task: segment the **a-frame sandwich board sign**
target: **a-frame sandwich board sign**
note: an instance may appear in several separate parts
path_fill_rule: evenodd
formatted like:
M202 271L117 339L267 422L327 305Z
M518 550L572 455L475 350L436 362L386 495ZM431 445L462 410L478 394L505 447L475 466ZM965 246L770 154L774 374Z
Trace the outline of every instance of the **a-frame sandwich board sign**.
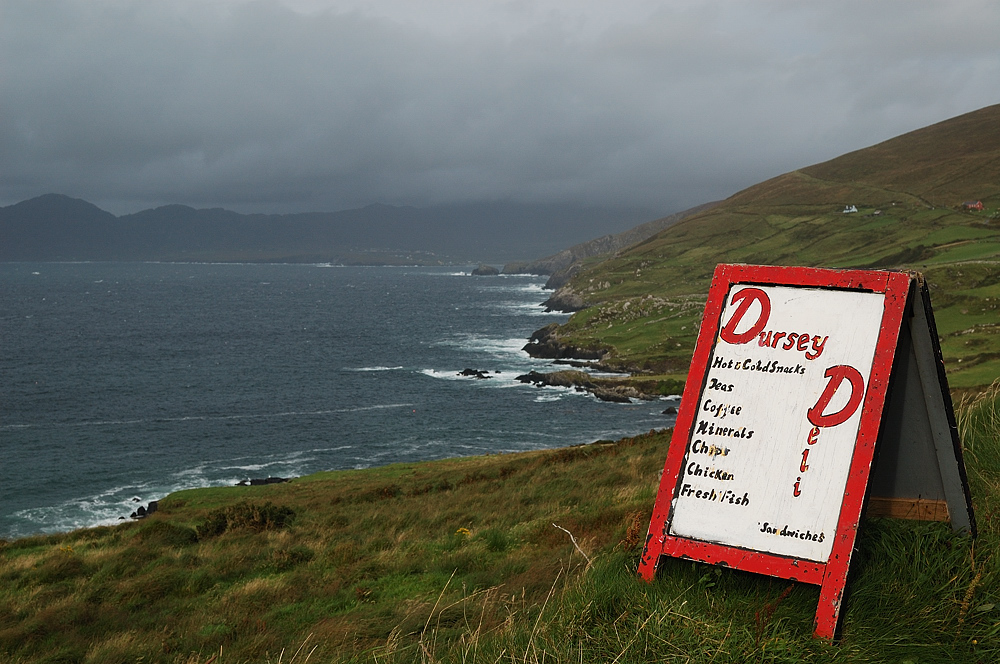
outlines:
M821 586L813 636L832 639L836 633L854 544L865 506L897 517L950 519L954 528L975 534L975 523L958 436L926 284L918 274L905 272L738 265L716 267L639 567L640 576L651 581L662 555L680 557Z

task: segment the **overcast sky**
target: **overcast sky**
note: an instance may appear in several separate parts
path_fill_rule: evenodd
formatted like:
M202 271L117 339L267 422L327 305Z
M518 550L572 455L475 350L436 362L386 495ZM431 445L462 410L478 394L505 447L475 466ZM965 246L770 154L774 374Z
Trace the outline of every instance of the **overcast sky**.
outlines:
M248 212L330 211L378 203L417 205L492 200L646 206L664 214L722 197L767 178L1000 101L1000 3L990 0L873 2L568 0L564 1L412 0L0 0L0 205L51 192L85 198L119 215L167 202Z

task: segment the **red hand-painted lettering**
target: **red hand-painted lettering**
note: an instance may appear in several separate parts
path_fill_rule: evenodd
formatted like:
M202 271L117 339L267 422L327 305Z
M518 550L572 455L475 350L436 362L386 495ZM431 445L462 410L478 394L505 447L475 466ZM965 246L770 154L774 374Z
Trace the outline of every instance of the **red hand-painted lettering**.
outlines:
M836 426L843 423L853 415L861 403L865 389L863 377L858 370L848 365L837 365L827 369L824 375L830 379L815 405L807 411L808 420L815 426L823 428ZM826 414L825 410L843 382L846 377L851 387L851 394L846 405L838 412Z
M757 288L745 288L733 296L732 305L739 303L731 318L720 331L720 336L724 342L736 345L747 343L757 337L767 323L771 308L770 300L765 292ZM761 309L757 320L748 330L737 334L736 329L754 301L759 302Z

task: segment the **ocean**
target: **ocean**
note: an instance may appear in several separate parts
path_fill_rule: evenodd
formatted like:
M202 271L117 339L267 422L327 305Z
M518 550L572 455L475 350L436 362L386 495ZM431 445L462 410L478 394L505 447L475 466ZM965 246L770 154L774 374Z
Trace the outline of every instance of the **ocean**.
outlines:
M140 505L182 489L233 484L251 478L298 476L323 470L352 469L448 457L549 448L621 437L673 425L662 401L616 405L564 388L539 388L517 382L514 377L532 370L553 370L549 361L532 359L520 349L534 330L567 316L542 311L544 278L529 276L472 277L464 268L345 267L322 265L130 263L6 263L0 271L0 539L117 523ZM459 376L467 368L488 372L488 380Z

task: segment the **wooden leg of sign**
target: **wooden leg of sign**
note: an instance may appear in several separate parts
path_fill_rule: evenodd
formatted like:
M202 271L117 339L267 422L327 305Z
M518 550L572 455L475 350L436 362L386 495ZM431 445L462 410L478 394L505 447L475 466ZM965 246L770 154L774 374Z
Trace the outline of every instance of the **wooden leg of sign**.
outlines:
M813 637L822 639L833 640L836 636L840 613L846 581L846 567L841 574L828 568L821 587L815 619Z
M648 555L644 552L638 567L638 574L645 582L650 582L654 579L660 554L650 554Z
M666 524L670 501L670 492L665 492L661 485L653 511L645 544L638 567L638 573L646 582L651 582L655 575L663 551L666 532Z
M655 575L662 552L663 546L663 539L662 535L654 534L654 530L652 527L650 532L647 536L645 545L638 566L638 573L641 578L647 582L651 582ZM662 530L662 524L659 529Z

